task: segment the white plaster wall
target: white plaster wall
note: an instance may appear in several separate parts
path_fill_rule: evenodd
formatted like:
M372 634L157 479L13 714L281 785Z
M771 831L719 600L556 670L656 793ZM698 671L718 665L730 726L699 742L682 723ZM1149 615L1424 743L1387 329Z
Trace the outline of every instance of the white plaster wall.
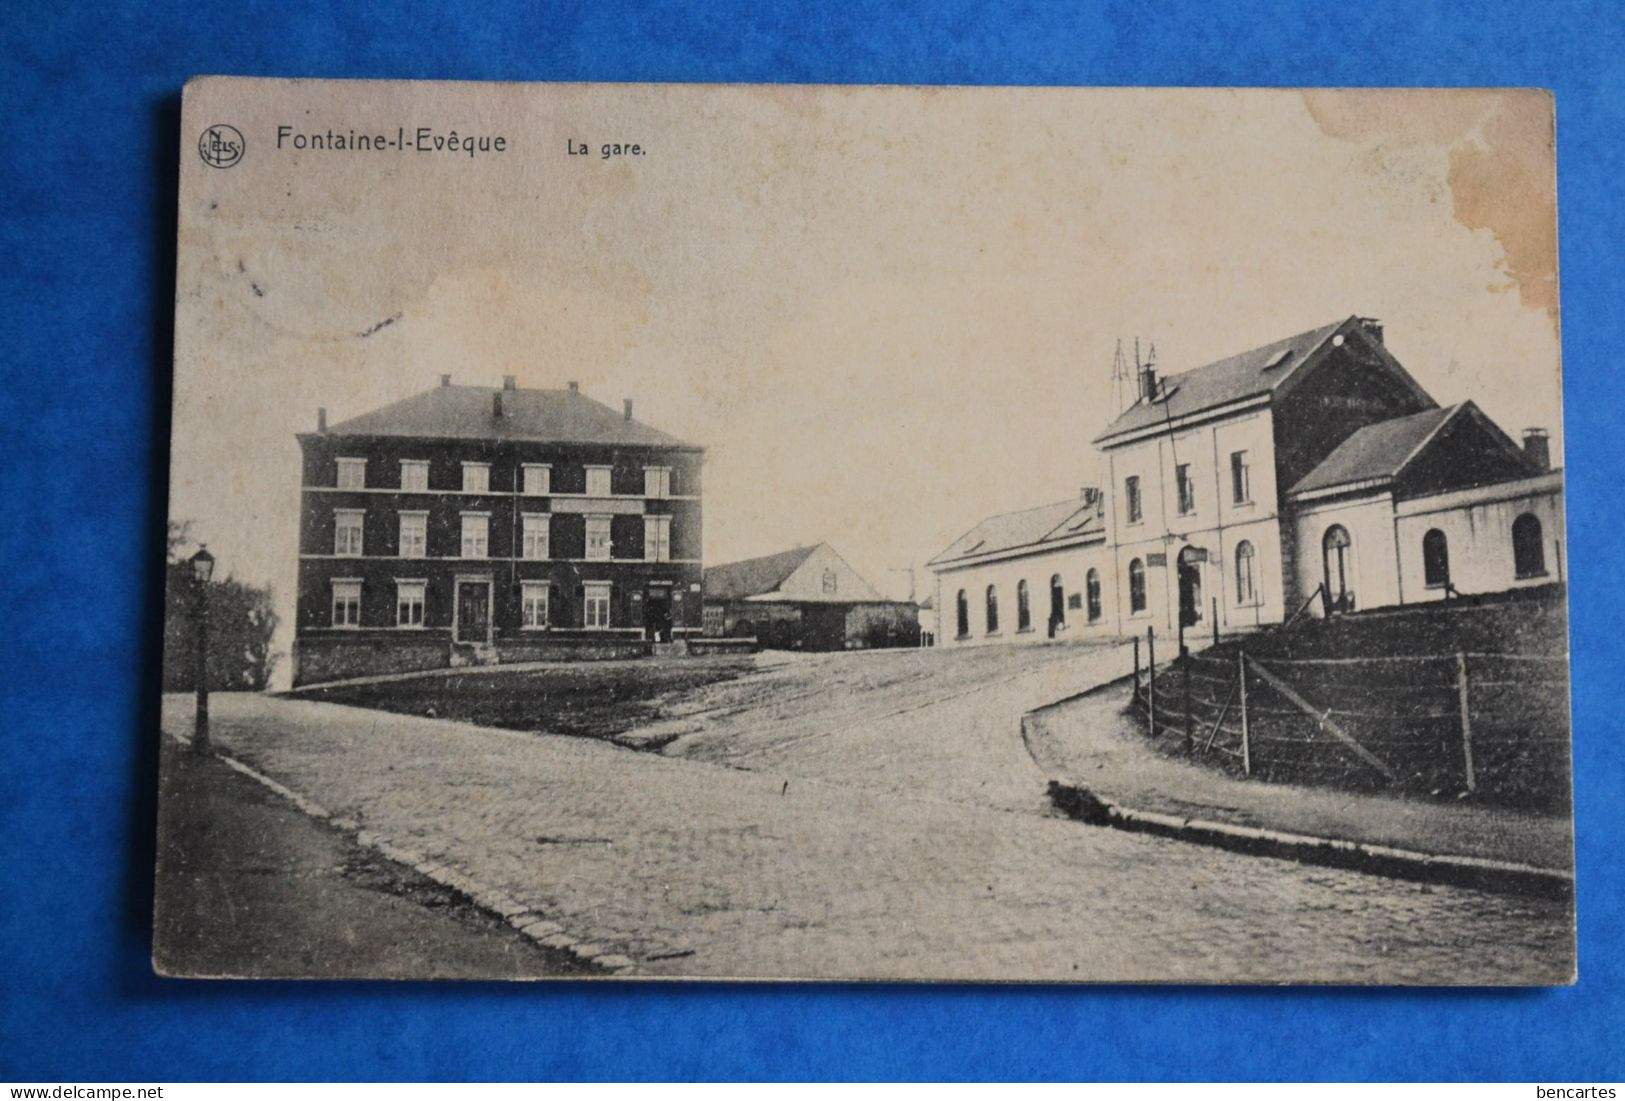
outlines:
M1404 603L1412 603L1444 598L1443 588L1426 588L1422 545L1425 534L1436 527L1447 536L1451 582L1461 594L1478 594L1543 584L1563 578L1562 485L1550 477L1406 500L1399 503L1400 584ZM1523 513L1532 513L1541 522L1546 574L1521 580L1515 576L1511 530L1514 520Z
M1064 610L1065 629L1056 634L1056 641L1112 637L1117 633L1112 596L1111 555L1104 546L1076 547L942 571L937 574L938 609L940 613L939 646L1048 642L1050 577L1059 573L1065 594L1085 595L1086 574L1091 567L1100 570L1102 585L1102 616L1094 624L1087 620L1087 600L1081 608ZM1024 579L1028 584L1032 616L1030 631L1018 630L1018 584ZM999 631L991 636L987 630L985 592L991 583L998 591ZM957 638L956 599L961 588L968 594L970 636Z
M1342 524L1352 539L1351 556L1356 611L1400 603L1398 564L1396 558L1394 511L1392 497L1387 491L1347 501L1308 506L1298 511L1293 526L1298 548L1297 562L1299 589L1306 597L1324 580L1322 544L1325 532L1334 524ZM1322 601L1313 601L1309 613L1323 615Z
M1176 565L1179 552L1188 545L1207 550L1210 561L1202 566L1203 618L1195 631L1212 631L1213 599L1218 598L1220 631L1234 631L1283 619L1284 590L1271 415L1268 409L1258 409L1166 436L1111 449L1103 466L1107 473L1108 513L1118 588L1115 599L1128 633L1141 633L1150 625L1161 634L1177 634L1178 621ZM1242 606L1235 600L1234 549L1243 538L1254 544L1258 602ZM1148 606L1144 614L1129 615L1128 568L1131 559L1166 554L1168 567L1147 567ZM1230 462L1233 451L1247 450L1250 470L1249 500L1234 501ZM1189 462L1195 491L1194 511L1180 515L1175 467ZM1135 474L1141 479L1144 514L1140 524L1127 523L1125 480Z

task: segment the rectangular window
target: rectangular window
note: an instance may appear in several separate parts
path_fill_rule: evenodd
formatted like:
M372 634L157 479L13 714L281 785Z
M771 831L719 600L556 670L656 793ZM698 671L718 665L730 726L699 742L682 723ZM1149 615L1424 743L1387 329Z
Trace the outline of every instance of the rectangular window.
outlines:
M360 626L361 580L333 580L332 585L333 596L332 615L332 625L336 627L355 628Z
M549 584L544 581L528 581L522 583L522 627L529 629L544 629L548 623Z
M399 555L404 558L421 558L426 556L426 534L427 512L401 512L399 516L400 534Z
M463 483L462 488L464 492L475 493L485 493L489 491L489 464L484 463L464 462L462 466Z
M522 547L521 554L523 558L539 560L549 558L550 515L545 514L527 514L522 517Z
M427 492L428 486L429 462L420 460L402 460L401 465L401 490L408 492Z
M523 464L523 493L527 495L547 495L551 492L550 485L550 466L543 464Z
M423 627L426 582L420 581L397 581L397 627Z
M486 558L488 553L489 515L482 513L464 513L461 518L461 556L465 558Z
M1190 464L1177 464L1175 472L1178 501L1178 507L1180 514L1187 515L1195 511L1194 483L1191 472Z
M585 520L586 536L586 558L591 559L608 559L611 555L611 516L587 516Z
M644 558L649 561L662 562L669 561L671 557L671 528L672 518L668 516L651 516L644 517Z
M1243 450L1231 453L1231 464L1233 503L1240 505L1251 502L1250 487L1250 471L1247 451Z
M1141 522L1143 515L1142 502L1140 488L1140 480L1138 476L1130 476L1125 479L1125 498L1127 523L1133 524Z
M644 471L644 493L645 497L664 498L671 496L671 469L664 467L646 467Z
M363 553L363 522L364 512L360 510L342 510L335 510L335 534L334 551L335 555L358 556Z
M610 597L611 587L609 582L589 582L584 585L584 627L591 629L602 629L610 626Z
M365 488L365 478L366 460L362 458L338 458L336 484L338 488L351 489Z
M607 466L587 466L586 471L586 495L594 497L606 497L611 496L611 468Z
M722 606L715 604L706 604L702 611L702 632L707 637L722 637L725 632L725 610Z

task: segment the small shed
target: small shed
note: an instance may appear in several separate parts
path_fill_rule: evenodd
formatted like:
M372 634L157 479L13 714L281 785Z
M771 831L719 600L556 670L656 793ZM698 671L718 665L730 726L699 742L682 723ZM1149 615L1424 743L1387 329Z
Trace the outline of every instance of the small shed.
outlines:
M762 648L819 651L918 646L920 627L918 606L912 602L888 600L825 542L705 569L703 631L709 637L755 637Z

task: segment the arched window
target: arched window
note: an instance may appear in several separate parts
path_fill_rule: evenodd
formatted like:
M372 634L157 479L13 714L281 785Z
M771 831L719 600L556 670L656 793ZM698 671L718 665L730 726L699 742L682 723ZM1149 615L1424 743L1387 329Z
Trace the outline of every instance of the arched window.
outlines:
M1236 604L1243 606L1249 606L1258 603L1256 579L1256 565L1254 548L1248 540L1242 540L1236 546L1235 555Z
M1099 570L1091 568L1086 575L1086 589L1087 617L1090 622L1096 622L1101 618L1102 610L1101 587Z
M1323 540L1323 558L1325 591L1329 609L1335 611L1352 611L1354 607L1353 578L1351 552L1351 538L1344 527L1333 524L1325 533Z
M1031 629L1031 619L1029 589L1026 581L1023 579L1018 582L1017 591L1017 605L1018 631L1027 631Z
M1145 567L1141 559L1135 558L1130 561L1128 572L1130 607L1131 613L1137 613L1145 611L1147 606L1146 593Z
M998 632L998 605L996 589L995 585L989 585L986 590L985 603L986 633L991 634Z
M1435 528L1425 532L1422 545L1425 585L1430 588L1447 588L1450 582L1448 541L1444 532Z
M1523 513L1515 519L1512 526L1512 536L1516 577L1520 579L1542 576L1546 573L1542 527L1538 518L1531 513Z
M967 592L962 589L957 592L956 603L956 617L957 637L964 638L970 634Z

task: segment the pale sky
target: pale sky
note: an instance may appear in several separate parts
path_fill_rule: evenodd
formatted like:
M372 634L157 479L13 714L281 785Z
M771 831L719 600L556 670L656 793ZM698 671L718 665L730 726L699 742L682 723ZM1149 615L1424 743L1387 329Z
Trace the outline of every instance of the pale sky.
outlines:
M297 432L313 430L318 405L339 421L435 385L443 372L466 384L562 387L569 379L612 408L633 397L639 419L705 447L705 561L713 564L827 540L880 589L905 596L913 565L922 599L931 586L922 564L983 516L1068 498L1096 478L1091 439L1113 412L1110 366L1117 339L1155 341L1162 369L1171 373L1352 314L1381 318L1390 350L1443 405L1472 397L1508 431L1547 426L1561 449L1551 102L1542 92L1378 92L515 85L212 81L189 86L183 128L171 517L188 520L233 577L271 585L285 623L292 621L299 494ZM278 124L303 132L416 130L505 135L502 155L277 151ZM213 123L234 124L247 138L243 160L224 170L202 164L193 142ZM639 142L646 154L604 161L597 150L605 141ZM593 147L592 156L569 156L567 139Z

